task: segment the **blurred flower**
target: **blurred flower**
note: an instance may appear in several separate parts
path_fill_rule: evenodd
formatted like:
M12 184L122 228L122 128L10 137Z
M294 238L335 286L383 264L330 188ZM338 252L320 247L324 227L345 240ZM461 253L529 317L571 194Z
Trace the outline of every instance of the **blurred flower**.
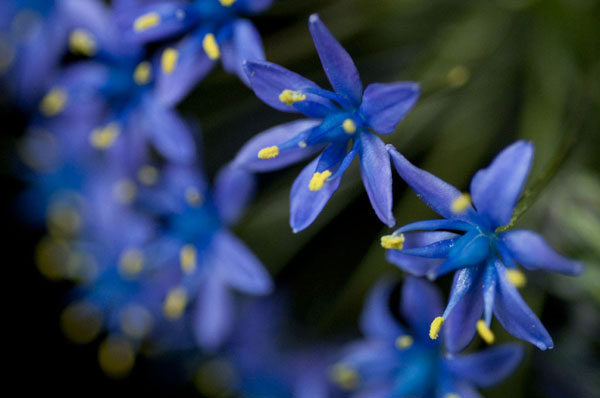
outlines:
M461 398L475 398L480 396L474 387L491 387L510 375L520 363L523 356L523 348L514 344L507 344L471 354L443 356L440 342L431 340L428 335L430 318L441 311L442 304L439 292L431 283L412 277L407 277L401 292L399 311L406 324L398 322L389 308L394 284L383 279L373 288L366 301L360 324L365 338L348 346L342 358L331 370L331 377L344 388L353 392L351 396L375 398L384 397Z
M389 135L415 103L419 94L418 84L406 82L383 84L371 84L363 91L358 72L350 56L331 34L315 13L309 20L309 28L323 67L335 92L320 88L314 83L280 66L265 61L247 61L245 67L251 86L258 97L273 108L288 112L299 112L313 119L298 121L275 127L260 134L246 144L234 160L234 164L255 171L266 171L280 168L308 157L325 148L320 156L305 167L294 183L291 193L291 207L290 224L295 233L302 230L313 222L338 187L344 172L358 154L360 158L361 171L365 187L377 216L388 226L396 224L392 212L392 178L390 161L383 142L369 130Z
M517 288L525 284L525 275L517 269L517 262L529 270L542 269L574 276L581 272L583 266L556 253L539 234L527 230L505 231L528 175L534 153L533 144L523 141L518 141L502 151L487 168L477 172L471 182L471 196L460 193L457 189L425 171L415 167L392 147L388 147L397 171L422 200L445 219L416 222L400 228L391 236L382 238L382 246L392 250L388 252L388 260L414 275L426 275L432 279L457 269L448 305L442 314L432 321L430 336L435 340L442 325L446 322L445 332L447 348L456 353L466 347L473 337L476 329L487 343L495 341L490 326L493 312L503 327L514 336L530 342L543 350L553 347L552 339L539 320L519 295ZM412 233L419 230L432 232Z

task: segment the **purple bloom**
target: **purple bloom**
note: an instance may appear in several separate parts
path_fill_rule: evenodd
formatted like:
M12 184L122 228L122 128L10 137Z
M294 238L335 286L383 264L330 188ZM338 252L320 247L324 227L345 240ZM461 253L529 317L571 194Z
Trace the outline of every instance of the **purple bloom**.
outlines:
M477 172L471 182L471 195L463 194L455 188L427 172L414 166L392 147L388 147L397 171L423 201L445 219L422 221L401 227L391 236L382 238L383 247L395 249L388 252L388 260L414 275L426 275L432 279L449 272L456 271L449 302L445 310L436 317L431 326L431 337L436 338L442 324L447 323L444 329L448 350L458 352L468 345L476 331L489 343L495 339L489 328L493 313L504 328L515 336L530 342L543 350L553 347L552 339L539 320L519 295L517 288L524 284L526 278L517 268L517 263L529 270L543 269L574 276L581 272L582 265L555 252L541 236L529 230L506 231L503 227L511 221L513 209L521 193L530 169L534 150L530 142L518 141L502 151L487 168Z
M287 112L299 112L312 119L291 122L265 131L248 142L241 150L234 161L235 165L254 171L265 171L277 169L309 157L322 150L321 154L304 169L295 181L291 193L291 208L290 223L294 232L301 231L314 221L333 193L337 190L343 174L355 157L359 155L363 182L377 216L387 225L392 226L395 222L392 212L392 178L390 161L384 143L372 130L381 134L390 134L415 103L419 94L418 85L412 82L380 83L371 84L364 90L357 70L350 56L315 14L309 18L309 28L323 67L334 91L324 90L313 82L282 67L265 61L247 61L244 66L252 88L258 97L273 108Z

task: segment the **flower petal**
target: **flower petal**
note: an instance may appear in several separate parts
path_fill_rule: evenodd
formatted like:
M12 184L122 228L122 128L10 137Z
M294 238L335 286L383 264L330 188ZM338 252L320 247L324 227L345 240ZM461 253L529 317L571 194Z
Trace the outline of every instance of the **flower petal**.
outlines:
M233 3L233 7L245 13L250 13L254 14L263 12L271 6L274 0L237 0Z
M523 300L517 290L505 275L506 271L505 266L496 261L495 265L499 276L497 283L497 292L494 307L494 314L505 330L516 337L527 341L535 345L541 350L545 350L553 347L553 342L551 337L538 318Z
M445 321L443 332L444 336L445 345L449 353L456 353L460 352L466 348L472 340L475 334L477 321L481 319L483 308L483 296L480 288L469 289L457 303ZM457 279L459 274L455 273L453 287L451 293L453 297Z
M137 41L146 42L166 39L176 35L182 33L192 25L197 19L197 15L189 5L184 2L178 1L173 1L169 2L159 2L137 9L138 13L132 19L130 28L130 32Z
M324 25L317 14L312 14L309 19L309 29L311 34L325 72L332 86L336 92L344 95L356 106L360 104L362 89L362 85L358 71L351 57Z
M233 306L231 294L228 290L223 281L216 275L209 275L207 279L199 291L196 301L193 324L195 338L198 344L207 351L214 351L221 345L228 336L231 330L233 318Z
M244 169L230 165L227 165L220 170L215 178L214 191L214 199L221 218L225 223L231 224L238 220L243 212L246 206L253 196L256 188L256 183L254 175Z
M244 70L243 65L244 60L255 61L261 61L265 59L264 50L260 34L255 27L252 22L246 19L237 19L233 25L233 40L223 43L222 48L222 58L224 69L230 73L235 73L246 85L250 85L247 75ZM230 50L224 50L227 45L231 46Z
M386 260L415 276L425 276L433 269L440 265L444 261L440 259L423 258L403 253L406 250L386 250ZM448 232L418 232L416 233L407 233L403 235L405 236L404 249L408 250L423 246L427 246L436 242L447 240L456 235Z
M363 131L360 138L361 142L360 158L361 170L361 175L372 206L380 220L391 228L396 222L392 213L392 179L390 159L384 143L375 135L367 131Z
M365 117L368 125L377 132L381 134L387 134L392 133L397 125L412 108L418 99L420 91L418 84L410 82L399 82L395 83L384 84L378 83L367 86L363 96L362 103L360 108L361 112Z
M406 334L406 332L396 320L393 316L390 306L390 296L394 288L395 283L391 280L384 278L379 280L371 290L366 298L362 313L360 320L360 327L361 331L366 337L390 341L394 341L399 336Z
M569 275L577 275L581 273L583 269L582 263L567 258L554 251L552 248L541 236L534 232L526 230L516 230L507 232L502 235L502 239L514 259L524 267L530 270L542 269Z
M401 312L413 331L415 337L421 337L424 341L430 342L428 334L432 320L443 311L442 299L439 290L432 284L424 280L409 276L405 280L402 288L401 299Z
M534 149L530 142L518 141L502 151L492 162L488 168L478 171L472 179L470 188L473 202L479 214L487 216L493 223L492 227L498 227L509 223L515 206L529 173L533 157Z

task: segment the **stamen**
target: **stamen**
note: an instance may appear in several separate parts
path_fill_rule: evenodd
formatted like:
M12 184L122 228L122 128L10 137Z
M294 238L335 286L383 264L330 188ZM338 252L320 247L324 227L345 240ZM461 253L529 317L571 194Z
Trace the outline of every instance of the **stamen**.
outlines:
M438 338L441 328L445 320L443 317L439 316L432 321L430 328L429 337L434 340Z
M135 82L139 85L143 85L147 84L150 80L152 76L152 71L150 62L146 61L143 61L135 68L133 76Z
M461 398L460 395L459 395L455 393L448 393L446 394L445 394L443 398Z
M182 270L186 273L192 273L196 269L197 263L197 252L195 247L191 244L187 244L182 247L180 254L180 263Z
M185 191L185 197L188 204L194 207L195 207L199 206L202 202L203 200L202 195L196 187L188 187Z
M69 35L69 47L72 52L77 54L81 54L90 57L96 54L97 50L97 46L96 42L92 36L87 30L83 29L76 29Z
M307 145L306 141L300 141L299 143L298 141L298 146L301 148L306 148L307 146Z
M326 181L332 174L329 170L325 170L325 171L318 173L320 172L315 172L312 177L309 183L309 190L314 191L318 191L324 187Z
M527 281L525 274L519 270L515 269L508 269L506 272L506 276L510 283L511 283L517 288L521 288L525 286Z
M457 213L461 213L465 211L471 204L471 196L467 193L463 193L455 199L453 201L451 205L451 208L452 212Z
M161 18L159 14L155 12L151 12L138 17L134 22L134 31L139 32L144 31L158 25L161 21Z
M342 125L342 126L344 130L347 134L351 134L355 133L357 128L355 123L353 119L347 118L349 119L345 119Z
M50 117L54 116L58 114L63 111L66 105L68 99L67 94L64 89L60 88L53 88L44 96L40 104L40 110L45 116Z
M98 128L94 130L90 136L90 142L92 146L98 149L106 149L112 146L120 133L120 128L118 122L113 122L102 128Z
M150 165L146 165L141 167L138 171L137 176L141 183L148 186L154 185L158 179L158 171L156 167Z
M258 153L258 158L261 159L271 159L277 157L279 154L279 150L278 146L270 146L272 147L268 147L261 149Z
M406 335L402 335L404 336L400 336L396 339L395 344L397 348L402 350L403 349L409 348L414 342L414 340L412 336Z
M237 0L219 0L220 3L225 7L229 7Z
M382 236L380 240L381 246L386 249L394 249L401 250L405 241L405 238L403 234L399 234L401 235L390 235Z
M481 337L487 344L491 344L495 341L495 337L493 333L485 322L484 320L479 320L476 325L477 329L478 332Z
M128 249L122 253L119 260L118 268L120 275L126 278L130 278L138 275L142 271L144 263L144 256L142 251L133 247L132 249Z
M174 70L177 64L179 53L177 49L171 48L166 48L162 54L161 59L161 67L164 74L171 74Z
M121 378L127 375L133 367L135 360L135 354L133 346L129 340L122 336L110 336L99 346L98 358L101 369L110 376L116 378Z
M347 390L353 390L357 388L359 379L357 372L346 365L342 364L334 364L330 370L330 376L331 380L341 387Z
M168 294L163 305L163 311L165 315L169 319L174 320L179 318L183 313L187 304L187 291L182 287L176 287L171 290Z
M217 60L220 56L220 50L214 34L209 33L204 36L202 43L203 48L208 57L212 60Z
M304 101L306 99L306 95L300 91L291 90L289 89L285 89L280 93L279 98L280 102L282 102L290 106L294 104L296 102Z

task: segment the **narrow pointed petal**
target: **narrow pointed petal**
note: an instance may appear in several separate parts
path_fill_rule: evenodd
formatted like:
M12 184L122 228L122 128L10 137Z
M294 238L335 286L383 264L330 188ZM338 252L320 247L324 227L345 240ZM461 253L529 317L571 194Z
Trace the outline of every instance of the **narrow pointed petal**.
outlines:
M496 262L495 266L499 275L497 286L497 293L494 306L494 313L496 317L505 330L516 337L527 341L535 345L541 350L545 350L553 347L553 343L552 339L545 328L537 317L523 300L514 286L510 283L505 275L506 269L501 263Z
M416 233L405 233L404 250L386 250L386 260L415 276L425 276L433 269L439 266L443 260L417 257L412 255L404 254L405 251L424 246L429 246L441 241L451 239L457 235L447 232L420 232Z
M290 195L290 224L295 234L296 233L308 227L318 216L330 198L340 185L341 177L328 180L325 184L323 188L317 191L310 191L309 184L316 170L319 158L317 158L304 168L294 182Z
M268 9L272 4L274 0L236 0L233 4L234 8L241 11L245 13L249 13L253 14L260 13Z
M130 32L137 41L142 42L147 42L165 39L184 32L190 25L196 21L197 17L186 3L179 1L161 2L139 8L137 15L131 17Z
M407 333L395 319L392 314L389 299L395 284L390 280L384 278L378 281L376 285L371 289L365 302L360 320L360 327L361 331L366 337L391 341L402 335Z
M446 349L452 354L460 352L466 348L472 340L475 334L477 321L481 319L483 308L483 299L482 290L480 284L482 283L480 277L476 277L474 284L475 287L466 291L461 299L456 304L447 318L443 330ZM456 295L460 289L457 285L460 273L461 272L457 272L454 277L454 281L450 296L452 297Z
M582 263L566 258L555 251L552 248L541 236L534 232L526 230L517 230L507 232L501 237L510 253L518 263L527 269L532 270L536 270L540 269L570 275L579 275L583 269Z
M458 213L453 212L451 207L454 200L462 194L459 190L424 170L420 169L413 165L391 145L386 145L398 173L408 185L412 188L422 201L443 217L456 220L469 220L469 216L473 211L472 206L468 205L464 212Z
M446 258L451 250L455 245L459 237L455 237L453 238L435 242L431 244L419 247L411 248L403 248L400 252L407 255L429 258L439 259Z
M352 59L348 53L334 37L322 22L317 14L312 14L309 19L309 29L325 72L332 86L336 92L344 95L355 105L360 104L362 92L362 85L358 71Z
M412 330L416 336L428 336L431 321L443 311L442 299L439 290L432 284L422 279L411 277L407 277L404 282L401 295L401 313L407 321Z
M466 380L480 387L490 387L502 381L512 374L522 361L524 354L523 348L517 344L505 344L500 346L484 350L473 354L459 355L446 360L446 365L451 372L461 379Z
M279 169L302 160L313 155L323 147L319 146L310 146L302 147L298 145L292 148L281 150L277 157L270 159L259 159L258 154L261 149L273 146L279 146L312 129L319 125L321 121L313 120L297 120L271 128L257 135L248 141L239 151L232 163L235 167L242 167L255 172L261 172Z
M410 82L400 82L396 83L383 84L379 83L369 85L366 89L364 93L360 110L365 117L368 125L377 132L381 134L388 134L392 133L397 125L412 108L418 99L420 90L418 84Z
M195 339L202 348L208 351L214 351L222 344L229 335L231 330L233 318L233 306L231 294L220 278L216 275L210 275L200 290L195 304L193 324Z
M243 67L244 60L253 61L261 61L265 59L265 55L261 37L253 23L246 19L238 19L233 25L233 39L227 42L222 44L222 59L224 68L227 72L236 74L246 85L251 85ZM231 47L226 50L227 46Z
M231 224L238 220L242 214L248 203L252 198L256 189L256 183L254 175L250 172L244 169L230 165L227 165L220 170L216 177L214 187L214 199L221 218L226 224Z
M373 134L365 130L361 135L361 142L360 159L362 180L369 197L372 206L380 220L391 228L395 223L395 219L392 213L392 180L390 160L383 141Z
M493 223L493 228L508 224L512 216L513 211L529 173L533 157L534 149L530 142L518 141L502 151L492 162L488 168L478 171L473 178L470 189L473 201L478 213L488 217Z
M471 225L462 221L458 221L442 219L436 219L434 220L430 220L420 221L405 225L395 231L395 233L402 233L412 231L417 231L452 230L464 231L467 232L473 229Z

